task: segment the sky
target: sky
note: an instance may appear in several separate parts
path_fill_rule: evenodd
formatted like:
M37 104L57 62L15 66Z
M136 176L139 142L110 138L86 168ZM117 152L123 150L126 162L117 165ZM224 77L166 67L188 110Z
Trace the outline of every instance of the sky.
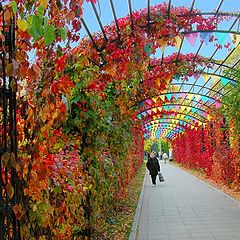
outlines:
M91 33L98 31L101 31L94 13L92 9L91 3L85 1L83 8L83 17ZM109 24L114 20L110 5L109 0L98 0L96 7L100 17L103 25ZM195 0L194 8L198 9L202 12L213 12L220 4L221 0ZM128 0L113 0L117 18L125 17L129 13L128 4ZM219 11L226 12L240 12L240 0L224 0L221 6ZM196 53L198 49L200 42L201 38L199 36L193 48L185 38L183 44L181 50L182 53ZM213 43L206 41L200 51L199 54L206 57L211 57L216 48ZM132 7L133 11L136 10L142 9L147 7L147 0L131 0ZM172 0L171 3L174 6L182 6L190 8L192 4L192 0ZM223 60L229 53L229 49L223 48L214 55L214 59L219 60ZM218 26L218 30L228 30L232 24L235 18L229 21L225 21ZM171 54L179 50L175 47L165 47L164 57ZM229 34L227 34L224 40L223 45L231 41L231 45L230 49L234 47L232 43L231 38ZM150 0L151 6L162 3L167 1L159 0ZM81 34L81 38L87 33L82 25ZM235 25L232 31L239 31L239 23ZM156 52L155 57L161 57L161 52L160 50ZM200 84L204 83L202 78L198 80L203 82Z
M102 23L104 25L110 24L114 20L112 11L110 5L109 0L98 0L96 7ZM92 9L91 3L85 2L83 6L83 17L91 33L93 33L100 30L100 28L95 15ZM194 9L198 9L202 12L214 12L218 7L221 1L222 0L195 0ZM229 12L240 13L240 0L224 0L218 12ZM122 18L129 14L128 4L128 0L113 0L117 18ZM233 49L234 45L229 34L226 34L223 43L223 45L229 42L231 44L229 49L223 48L217 52L214 56L214 60L223 60L229 54L229 50ZM199 35L194 46L192 47L185 37L183 43L181 50L181 53L196 53L199 47L201 39ZM205 40L203 46L200 51L199 54L205 57L211 57L214 52L216 48L215 43L211 43ZM195 94L209 95L209 89L202 87L196 87L196 86L192 88L186 84L183 84L181 91L189 92ZM209 78L210 80L206 82L203 75L197 80L190 76L187 83L194 84L201 86L211 87L214 83L214 77ZM133 11L142 9L147 7L147 0L131 0L132 6ZM186 7L190 9L192 4L192 0L172 0L171 3L174 6L182 6ZM232 20L221 22L218 27L218 30L228 30L232 24L235 19L234 17ZM171 46L165 48L164 54L165 58L166 56L178 51L177 47L169 47ZM158 0L150 0L151 6L165 2L169 3L168 1ZM239 31L240 20L232 29L232 31ZM81 38L87 33L82 25L81 34ZM221 68L216 73L214 69L208 71L208 73L213 73L220 74ZM161 57L161 50L156 52L155 57ZM179 80L173 80L172 82L173 86ZM217 80L220 81L220 78Z
M103 24L105 25L111 23L113 20L112 12L110 6L109 0L98 0L96 7L98 11ZM90 3L85 1L83 8L84 8L83 13L83 17L87 24L91 32L98 31L100 29L94 14ZM214 11L219 4L221 0L195 0L194 8L200 10L204 12ZM118 18L125 17L129 13L128 8L128 0L113 0L117 17ZM224 0L224 1L219 11L233 11L235 12L240 10L240 0ZM147 7L147 0L131 0L133 10L137 10L142 9ZM171 2L173 6L184 6L190 8L193 0L172 0ZM151 6L162 3L167 1L159 0L150 0ZM82 36L86 33L83 27L82 29Z
M100 31L100 28L94 13L92 9L91 3L85 1L83 8L83 17L91 33L98 31ZM110 5L109 0L98 0L96 7L100 17L103 24L104 25L110 24L114 20ZM194 8L202 11L203 12L213 12L218 6L221 0L195 0ZM118 18L124 17L129 14L128 4L128 0L113 0L117 17ZM219 11L228 12L235 12L240 11L240 0L224 0ZM131 0L132 8L133 10L137 10L142 9L147 7L147 0ZM198 48L200 41L200 37L199 37L194 47L189 48L189 43L186 41L183 42L182 50L185 52L196 52ZM173 6L184 6L190 8L192 4L192 0L172 0L171 2ZM205 56L210 57L215 48L209 45L202 48L200 54ZM219 24L219 30L224 30L229 29L233 22L233 20ZM222 59L227 53L227 51L218 51L214 58ZM159 0L150 0L151 6L162 3L167 1ZM165 56L169 55L176 51L176 49L171 49L169 46L168 49L165 49ZM86 32L83 26L80 32L82 37L86 36ZM231 30L239 31L239 24L235 24L234 28ZM225 43L231 40L230 36L226 36ZM157 54L158 55L162 54L159 51ZM208 49L211 47L211 50Z

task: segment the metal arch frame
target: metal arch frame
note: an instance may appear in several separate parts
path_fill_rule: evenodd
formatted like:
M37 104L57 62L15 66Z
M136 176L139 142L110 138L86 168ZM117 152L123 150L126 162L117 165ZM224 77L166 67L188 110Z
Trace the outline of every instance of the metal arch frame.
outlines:
M175 129L169 128L157 128L160 129L164 131L169 131L167 130L175 132L176 133L180 133L180 131L176 131ZM145 133L152 131L150 130L145 130L146 132ZM156 130L155 133L156 135Z
M224 33L235 34L240 35L240 33L235 31L231 31L230 29L230 31L224 30L192 30L194 31L180 32L180 33L185 35L187 34L194 33L209 32L209 33L214 32Z
M176 15L179 17L199 15L206 15L225 16L231 16L236 17L236 19L230 30L232 29L240 15L236 13L220 12L219 11L222 4L224 0L221 0L222 2L217 8L215 12L206 12L196 13L192 13L194 6L195 0L193 0L192 3L190 11L188 14L182 14ZM87 33L94 45L97 51L101 50L105 47L100 48L97 46L89 29L84 19L82 17L81 20L85 29ZM119 39L120 37L120 33L121 31L118 25L115 9L114 4L112 0L109 0L111 7L116 27L118 36ZM144 27L149 28L150 25L155 23L151 21L151 13L150 0L147 0L147 22L148 20L147 26L141 26ZM101 27L102 25L101 21L96 11L93 9L95 15L102 31L103 35L107 36L106 35L104 28ZM132 0L128 0L129 11L130 15L130 20L133 26L132 8L131 1ZM169 18L170 16L170 10L171 0L169 0L167 15Z
M185 37L185 34L197 32L220 32L240 35L239 31L234 31L232 30L239 19L240 18L240 14L238 13L221 12L220 9L224 1L225 0L220 0L214 12L193 12L195 1L196 0L192 0L191 7L190 11L186 14L179 14L178 17L185 16L189 16L202 15L200 16L208 15L212 15L217 17L224 16L231 16L235 18L231 26L228 30L211 30L185 31L179 33L183 35L179 49L177 55L175 62L177 65L179 55L181 52L182 45ZM212 88L206 87L211 77L209 77L207 81L202 85L196 84L198 79L192 84L187 84L192 87L186 93L198 94L203 96L210 97L215 101L207 106L204 103L205 107L210 108L216 101L221 102L221 98L231 91L231 89L227 91L223 92L224 86L217 91L213 88L219 84L220 80L215 83ZM220 77L228 78L226 75L216 74L216 72L223 67L229 70L234 69L234 66L232 67L223 64L232 53L235 49L220 63L213 63L219 66L217 68L213 73L206 73L209 75L216 75ZM156 23L153 21L151 21L151 11L150 0L147 0L147 24L140 27L145 27L148 31L151 26L150 25ZM101 52L106 46L98 47L86 24L84 20L82 19L83 24L89 36L92 41L93 45L100 54L99 55L101 58ZM120 38L121 31L119 27L113 2L112 0L109 0L111 7L117 31L117 39L121 39ZM103 35L105 42L109 41L108 40L100 19L93 3L91 3L96 16ZM134 25L132 10L131 0L126 0L128 1L129 13L131 25L133 31ZM166 12L166 16L170 19L171 11L171 0L168 0L168 6ZM189 98L190 102L188 105L190 107L198 108L197 106L198 102L190 99ZM209 63L212 63L212 59L219 49L217 47L216 49L208 60ZM195 59L203 45L204 41L201 41L198 49L195 55ZM200 87L197 93L191 92L191 91L194 86ZM184 85L184 81L177 92L180 93ZM188 99L183 99L181 104L177 105L182 105ZM161 64L163 64L164 57L164 53L162 53L162 60ZM204 94L200 94L205 89L208 91ZM180 84L176 83L169 86L179 85ZM234 78L229 80L235 82ZM167 89L167 94L172 91L168 92L169 89ZM205 111L204 109L200 109L201 111ZM203 70L207 67L205 66ZM217 97L215 99L212 97ZM233 64L236 65L237 63Z
M175 114L176 112L176 115L182 115L190 117L197 121L202 123L206 123L206 121L203 121L198 118L199 117L194 116L181 112L174 111ZM156 113L152 115L151 114L151 118L152 116L156 116L160 115L160 113ZM205 120L206 120L203 116L202 118ZM146 116L145 120L147 118ZM167 114L162 114L165 115ZM143 122L144 124L144 121Z
M180 131L182 132L186 130L186 128L180 128L180 126L175 124L176 125L172 124L169 124L171 125L167 128L163 126L165 125L161 124L154 125L153 124L148 126L153 126L153 127L157 126L157 129L155 130L160 129L170 129L168 128L173 129L175 129L177 131L178 129L178 133ZM143 130L144 131L148 131L149 129L148 127L144 127Z
M148 126L142 128L144 129L142 130L149 130L149 128L147 128L153 126L153 127L157 126L157 129L166 129L164 125L164 124L159 122L159 124L152 124ZM180 126L176 124L169 124L171 128L177 130L181 131L185 131L187 129L185 128L180 128ZM164 123L167 124L169 123Z
M183 133L181 132L177 132L173 130L167 131L167 129L162 131L161 131L159 135L159 138L167 138L167 139L171 137L172 138L178 136L176 135ZM146 138L145 135L146 133L147 137L151 137L149 136L150 134L150 132L145 132L144 134L144 138ZM156 131L154 134L156 138Z
M185 127L178 125L177 123L169 122L171 121L167 122L162 122L158 120L158 121L153 120L149 123L144 124L143 128L146 128L150 126L161 125L167 124L174 125L176 127L182 128L180 129L182 130L187 128L183 128ZM169 118L168 120L170 120Z
M213 97L217 95L215 94L220 94L223 96L224 96L228 93L226 92L225 94L221 94L222 93L219 92L223 90L225 86L221 87L213 96ZM209 77L207 81L204 83L202 87L204 88L208 83L209 82L211 77ZM238 61L239 63L240 61L239 59L234 65L233 67L229 68L229 70L233 70L235 65L237 65ZM231 54L236 48L234 48L234 50L224 59L223 64ZM212 87L214 90L214 87L218 85L219 81L213 85ZM227 79L226 74L221 76L217 74L216 75L222 77L226 77ZM210 91L209 89L205 96L207 96L208 93L210 93ZM220 101L220 100L219 96L216 100L215 98L216 101ZM216 72L221 66L221 65L214 71ZM231 79L228 78L228 79L233 81L236 82L235 80ZM199 93L201 90L201 89L197 92ZM208 74L210 75L214 75L215 74ZM191 89L188 91L191 91L192 87ZM239 42L238 47L240 44Z
M149 124L154 121L158 121L166 119L167 120L172 120L181 121L185 123L186 124L188 124L195 127L196 126L191 123L179 118L157 118L159 119L154 119L153 121L153 119L148 121L142 124ZM181 126L180 124L179 126ZM187 129L186 127L185 129Z
M178 129L173 127L161 126L157 126L159 127L155 128L155 132L156 131L159 129L165 130L166 129L173 129L177 132L182 131L182 129ZM152 129L146 127L146 129L145 127L143 131L151 131ZM154 127L152 128L156 127L152 125L148 127Z
M188 93L196 95L205 96L208 98L213 99L215 102L215 99L213 97L204 95L202 94L196 94L192 92L186 92L184 91L180 92L174 91L176 92L171 92L172 94L176 93L179 94L183 93L188 94ZM188 100L194 102L192 101L196 102L195 106L191 105L187 105L190 107L195 107L196 109L196 106L199 102L193 99L188 99L190 98L186 99L186 98L182 101ZM147 101L145 100L151 99L153 98L157 96L158 97L162 95L165 95L169 93L166 93L166 94L165 93L161 94L160 94L152 97L152 98L148 98L144 100L141 101ZM204 103L201 105L207 108L210 108L210 106L209 106ZM181 105L179 102L178 105ZM143 112L142 110L140 113ZM221 103L220 100L219 102Z
M165 95L170 93L174 94L175 93L182 93L198 95L203 96L208 96L206 97L213 99L215 102L216 100L212 96L205 94L201 94L200 91L207 89L209 94L209 92L214 92L214 95L218 94L224 96L225 94L220 93L219 89L218 91L217 91L212 88L206 87L206 86L209 81L211 77L210 76L204 85L200 85L196 84L197 80L196 79L195 84L184 82L183 81L180 83L171 83L170 86L173 86L180 85L180 89L185 85L196 87L200 87L201 89L197 92L191 92L192 87L188 92L186 91L174 91L168 92L153 96L150 98L146 98L141 100L140 102L143 102L147 100L161 95ZM235 83L237 82L236 80L228 77L225 76L227 75L222 75L214 73L202 72L208 75L217 76L220 78L223 77ZM214 85L213 87L217 85L221 80L218 80ZM231 70L234 68L230 67L229 66L229 70ZM217 101L221 102L221 100L219 100ZM185 100L184 98L183 102Z
M129 16L130 14L131 27L132 31L134 29L134 25L132 11L132 7L131 0L128 0Z
M183 131L178 131L174 129L170 128L159 128L158 129L162 131L160 132L166 132L167 134L172 131L173 132L177 134L181 133ZM153 131L146 129L144 132L144 134L147 134ZM155 136L157 132L157 131L156 129L154 132Z
M228 57L223 60L225 61L222 61L222 62L219 66L215 71L216 73L222 65L229 56L233 53L236 48L236 47L230 52L232 53L229 53ZM211 61L218 50L218 48L216 48L216 49L212 55L209 60L210 63ZM203 45L203 41L200 45L198 50L195 56L195 58L198 54L202 45ZM209 76L208 82L207 80L204 85L201 87L204 87L209 82L210 78ZM197 80L195 80L195 82L191 85L194 86L196 84ZM182 82L182 86L179 88L181 89L184 83L185 82ZM205 66L202 71L205 71L203 70L207 67ZM192 87L191 89L188 91L191 91ZM232 69L231 67L230 69ZM222 77L224 77L223 75Z
M192 92L181 91L177 93L188 93L196 95L206 96L213 99L211 96L208 96L206 95L193 92ZM215 90L207 87L205 87L202 89L200 90L207 90L211 91L215 93L217 93L219 92ZM173 83L175 84L171 84L171 86L175 86L179 87L177 86L181 85L181 83ZM183 86L192 86L192 84L185 82ZM195 84L194 88L195 87L200 87L201 89L202 85ZM219 94L223 96L222 92L221 94L220 92ZM221 102L221 101L222 100L218 101Z
M150 120L146 123L143 124L149 124L150 127L151 123L151 122L158 121L160 122L158 123L162 123L159 121L167 119L168 120L173 120L185 122L183 123L187 125L187 124L193 127L197 127L195 125L190 122L188 122L182 119L176 118L171 118L173 119L169 118L158 118L160 119ZM183 133L188 129L189 129L189 127L181 126L183 125L178 125L178 124L177 122L176 126L181 127L186 130L184 131L183 129L180 134ZM168 132L171 132L172 128L171 130Z
M164 109L164 106L173 106L177 105L181 107L192 107L188 105L180 105L176 103L168 103L160 106L158 106L159 107L163 107ZM150 108L146 109L140 113L141 115L142 112L146 112L152 109L153 108ZM206 111L201 109L197 107L194 108L196 109L206 113ZM202 115L201 118L202 116L205 120L206 118L205 119ZM200 116L199 113L198 116ZM157 105L156 107L157 109ZM171 111L170 109L169 111Z

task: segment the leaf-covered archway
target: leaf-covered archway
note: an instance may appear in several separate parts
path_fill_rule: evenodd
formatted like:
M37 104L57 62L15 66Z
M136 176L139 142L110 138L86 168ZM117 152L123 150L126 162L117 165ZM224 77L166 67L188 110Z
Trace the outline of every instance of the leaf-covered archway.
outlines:
M5 5L1 10L1 31L5 32L12 28L10 22L15 19L18 27L16 37L16 47L10 55L6 49L5 34L1 35L0 49L3 69L0 84L4 94L10 90L17 95L17 109L14 120L18 131L18 155L9 150L9 140L1 150L1 200L0 205L6 208L5 214L0 216L3 223L7 223L8 227L1 225L0 237L12 237L10 229L15 229L16 237L22 230L22 235L27 237L59 239L64 237L69 238L88 237L101 234L101 224L107 219L117 200L124 196L127 185L142 163L144 137L164 137L174 139L176 160L182 160L180 155L185 155L184 144L195 143L196 153L205 153L201 156L187 152L186 164L207 169L208 174L219 168L211 165L211 151L227 139L227 131L220 132L219 138L211 125L223 127L224 122L216 120L202 128L212 115L222 116L213 109L218 109L222 98L227 92L231 92L238 81L236 70L238 60L231 64L227 61L239 43L239 32L236 26L240 15L233 13L220 13L218 8L207 16L194 8L194 1L189 9L185 7L172 7L171 2L151 7L149 0L147 9L133 12L130 7L130 15L119 20L114 13L114 23L104 27L100 24L102 32L91 34L86 23L82 17L82 1L49 1L45 0L27 1L17 0ZM90 36L82 39L78 47L71 48L71 43L78 41L81 21ZM217 48L209 58L198 52L208 44ZM230 52L224 60L216 61L213 56L222 48ZM199 46L192 52L182 52L185 43L193 45L200 41ZM236 160L227 173L235 173L231 180L237 182L239 174L231 169L238 169ZM221 30L217 29L218 24L229 19L231 27ZM13 133L6 123L2 130L6 136L10 140ZM0 106L0 113L7 113L12 109L6 107L6 102ZM95 1L90 2L96 15ZM32 51L36 57L31 61ZM167 54L169 47L174 51ZM217 157L226 149L222 148ZM62 46L63 39L68 41ZM199 142L199 135L204 142Z
M161 119L171 116L176 126L183 126L191 127L203 125L210 119L211 109L220 107L222 98L236 83L236 77L230 74L235 71L238 60L232 65L225 64L227 60L239 45L239 32L236 26L239 18L238 14L219 12L223 1L220 2L215 12L206 14L194 9L194 0L190 9L183 7L172 7L170 2L151 7L148 3L148 9L132 12L131 7L131 1L128 1L130 13L127 17L117 20L113 4L112 9L115 21L111 25L103 27L95 6L92 2L93 9L101 28L101 33L91 34L85 21L82 19L83 24L90 38L82 40L78 49L85 52L91 61L99 66L108 77L109 81L119 81L119 90L128 91L135 106L140 106L138 119L144 123L145 137L154 136L157 127L151 128L152 122L156 124ZM216 49L210 57L199 54L201 48L207 47L207 44ZM215 60L214 55L223 48L228 49L228 53L222 61ZM193 49L194 53L181 53L181 47L187 43ZM228 27L219 29L220 23L232 19L232 24ZM170 127L168 132L164 136L170 139L177 135L170 133L175 130ZM165 49L170 47L174 50L169 55L165 57ZM159 58L154 57L159 48L161 52ZM199 46L194 48L198 39ZM228 86L228 91L223 89ZM161 127L161 121L158 126Z

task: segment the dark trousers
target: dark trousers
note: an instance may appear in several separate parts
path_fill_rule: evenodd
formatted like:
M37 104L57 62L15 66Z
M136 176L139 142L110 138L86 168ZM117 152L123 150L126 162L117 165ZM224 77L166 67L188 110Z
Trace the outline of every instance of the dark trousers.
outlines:
M157 175L151 175L152 180L152 184L156 185L154 184L156 184L156 179Z

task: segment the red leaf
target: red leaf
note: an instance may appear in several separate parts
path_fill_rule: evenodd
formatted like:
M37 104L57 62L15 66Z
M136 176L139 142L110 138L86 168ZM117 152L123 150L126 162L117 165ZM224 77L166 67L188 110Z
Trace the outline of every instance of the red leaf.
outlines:
M87 0L87 2L93 2L91 3L96 4L97 0Z

